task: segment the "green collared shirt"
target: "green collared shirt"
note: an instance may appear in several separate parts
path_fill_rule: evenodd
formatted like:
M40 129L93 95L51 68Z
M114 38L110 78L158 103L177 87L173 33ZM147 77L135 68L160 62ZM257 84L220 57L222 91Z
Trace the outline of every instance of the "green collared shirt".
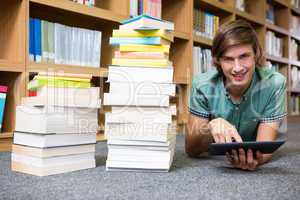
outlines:
M286 116L286 81L284 76L277 72L264 68L258 68L256 67L250 86L242 97L240 102L236 103L232 101L224 86L223 75L216 70L214 70L195 76L193 80L191 93L190 95L189 110L191 114L211 120L220 117L228 121L233 125L234 125L244 141L255 141L259 123L263 123L279 121Z

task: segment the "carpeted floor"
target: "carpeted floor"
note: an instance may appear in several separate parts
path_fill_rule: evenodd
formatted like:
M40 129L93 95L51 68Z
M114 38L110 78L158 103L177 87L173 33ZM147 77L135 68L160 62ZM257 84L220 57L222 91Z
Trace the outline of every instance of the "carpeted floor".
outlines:
M256 199L283 199L296 200L300 199L300 125L292 124L288 124L288 141L276 154L271 162L263 166L258 170L254 172L247 172L230 168L227 164L223 157L204 157L200 159L192 159L187 157L184 152L184 139L182 136L178 137L177 147L172 169L169 173L145 173L123 172L105 172L105 161L107 150L104 142L97 144L97 150L96 154L97 162L97 168L46 177L37 177L10 171L10 153L0 153L0 200L21 199L27 200L36 199L86 199L160 199L186 199L190 200L197 199L220 199L224 200L229 199L247 199L251 200Z

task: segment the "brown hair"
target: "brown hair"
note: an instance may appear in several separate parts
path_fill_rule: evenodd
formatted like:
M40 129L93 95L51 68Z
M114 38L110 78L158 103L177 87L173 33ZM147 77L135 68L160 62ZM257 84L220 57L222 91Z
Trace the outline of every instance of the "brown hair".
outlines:
M213 63L219 71L221 70L220 63L220 59L228 48L239 45L243 45L248 44L252 45L253 50L255 55L255 62L257 67L263 66L265 59L263 53L262 48L259 43L256 32L251 25L247 22L243 20L236 20L222 25L218 30L214 38L212 47L212 51Z

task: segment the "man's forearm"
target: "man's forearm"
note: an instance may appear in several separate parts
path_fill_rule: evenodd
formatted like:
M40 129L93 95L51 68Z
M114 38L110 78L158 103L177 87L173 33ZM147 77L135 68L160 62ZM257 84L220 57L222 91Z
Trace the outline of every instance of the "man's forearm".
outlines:
M201 153L209 151L208 150L208 148L209 144L213 142L213 138L207 125L198 126L192 125L194 124L189 124L187 128L186 135L186 146L185 144L187 154L192 157L196 157L200 155Z

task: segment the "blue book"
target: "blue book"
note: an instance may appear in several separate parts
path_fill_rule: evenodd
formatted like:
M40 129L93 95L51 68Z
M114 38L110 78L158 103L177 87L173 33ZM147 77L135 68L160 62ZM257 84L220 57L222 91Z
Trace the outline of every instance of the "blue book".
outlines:
M0 131L2 130L3 118L4 116L5 106L6 97L7 89L9 87L5 86L0 85Z
M42 58L41 43L41 20L39 19L34 19L34 42L35 46L34 44L35 54L35 61L37 62L41 62Z
M116 37L111 37L109 41L110 45L130 44L136 44L153 45L170 45L170 42L169 42L165 40L160 37L123 37L125 38L121 37L120 38Z
M34 61L35 59L34 60L35 55L34 46L35 46L34 41L35 40L34 37L35 39L34 34L34 19L32 18L30 18L29 29L29 53L30 61Z
M149 30L157 29L174 30L174 23L169 21L162 20L154 17L144 14L129 19L122 22L122 25L119 26L120 29L129 29L144 30L151 29Z

